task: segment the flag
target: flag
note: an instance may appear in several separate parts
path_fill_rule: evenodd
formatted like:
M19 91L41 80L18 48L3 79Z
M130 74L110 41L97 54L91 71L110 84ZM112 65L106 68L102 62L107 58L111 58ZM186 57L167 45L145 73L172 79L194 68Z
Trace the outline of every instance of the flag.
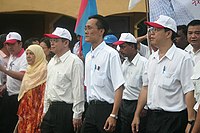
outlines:
M85 26L87 22L89 17L93 15L96 15L97 13L97 11L96 0L82 0L81 3L78 16L77 19L75 27L75 31L74 32L79 35L81 36L80 46L80 50L84 56L85 58L85 56L90 49L91 48L91 44L90 44L86 42L85 41L85 31L84 33Z
M128 10L130 10L134 7L135 7L138 2L140 2L140 0L130 0L129 3Z

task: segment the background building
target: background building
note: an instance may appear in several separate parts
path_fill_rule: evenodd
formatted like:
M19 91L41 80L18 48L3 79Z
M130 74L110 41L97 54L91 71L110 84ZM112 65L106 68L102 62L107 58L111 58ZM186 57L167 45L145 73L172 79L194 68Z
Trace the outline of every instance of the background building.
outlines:
M10 31L15 31L19 32L22 36L24 41L25 40L31 37L37 37L41 38L44 33L49 33L53 31L56 26L64 27L68 29L73 33L77 15L78 17L79 7L82 0L21 0L10 0L12 1L4 0L0 0L0 19L1 17L0 33L7 33ZM128 8L129 0L97 0L98 13L106 17L109 23L113 33L119 37L121 32L131 32L136 36L140 35L144 35L146 32L146 26L144 26L142 22L146 20L146 7L145 0L141 0L141 2L136 5L133 9L129 11ZM76 41L74 36L74 40L72 41Z

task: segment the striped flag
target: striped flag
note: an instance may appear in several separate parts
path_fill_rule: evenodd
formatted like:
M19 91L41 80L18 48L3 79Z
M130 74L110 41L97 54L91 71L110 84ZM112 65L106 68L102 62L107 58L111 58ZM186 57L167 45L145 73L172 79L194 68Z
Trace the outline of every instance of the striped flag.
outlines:
M78 16L77 19L75 28L74 32L79 35L81 36L80 43L80 51L84 56L85 58L85 56L90 49L91 48L91 44L90 44L86 42L85 41L85 31L84 33L85 26L87 22L89 17L93 15L96 15L97 13L97 11L96 0L82 0L81 3Z

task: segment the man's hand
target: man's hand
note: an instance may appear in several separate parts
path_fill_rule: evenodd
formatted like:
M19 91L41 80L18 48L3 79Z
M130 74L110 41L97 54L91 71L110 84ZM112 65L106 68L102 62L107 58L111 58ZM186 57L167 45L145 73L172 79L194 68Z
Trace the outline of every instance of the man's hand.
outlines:
M113 132L115 130L116 126L116 124L117 120L114 118L109 116L106 121L105 125L104 126L104 130L107 132Z
M4 68L4 66L0 64L0 71L5 72L6 68L5 66Z
M79 130L80 130L80 129L82 125L82 119L73 119L73 124L74 130L75 132Z
M140 120L139 116L134 116L134 118L131 125L132 127L132 132L135 133L139 132L139 126Z
M2 96L2 95L6 89L6 85L4 84L5 85L1 85L0 88L0 96Z

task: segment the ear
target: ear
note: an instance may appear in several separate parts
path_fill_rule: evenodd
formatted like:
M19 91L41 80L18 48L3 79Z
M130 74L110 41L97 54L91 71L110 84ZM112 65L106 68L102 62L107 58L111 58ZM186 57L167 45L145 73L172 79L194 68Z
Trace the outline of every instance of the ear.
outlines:
M99 30L102 36L103 36L103 35L105 31L104 29L101 29Z
M167 36L167 38L171 38L172 34L172 31L171 30L166 32Z
M69 49L69 40L66 40L62 43L64 43L64 47L68 47Z

